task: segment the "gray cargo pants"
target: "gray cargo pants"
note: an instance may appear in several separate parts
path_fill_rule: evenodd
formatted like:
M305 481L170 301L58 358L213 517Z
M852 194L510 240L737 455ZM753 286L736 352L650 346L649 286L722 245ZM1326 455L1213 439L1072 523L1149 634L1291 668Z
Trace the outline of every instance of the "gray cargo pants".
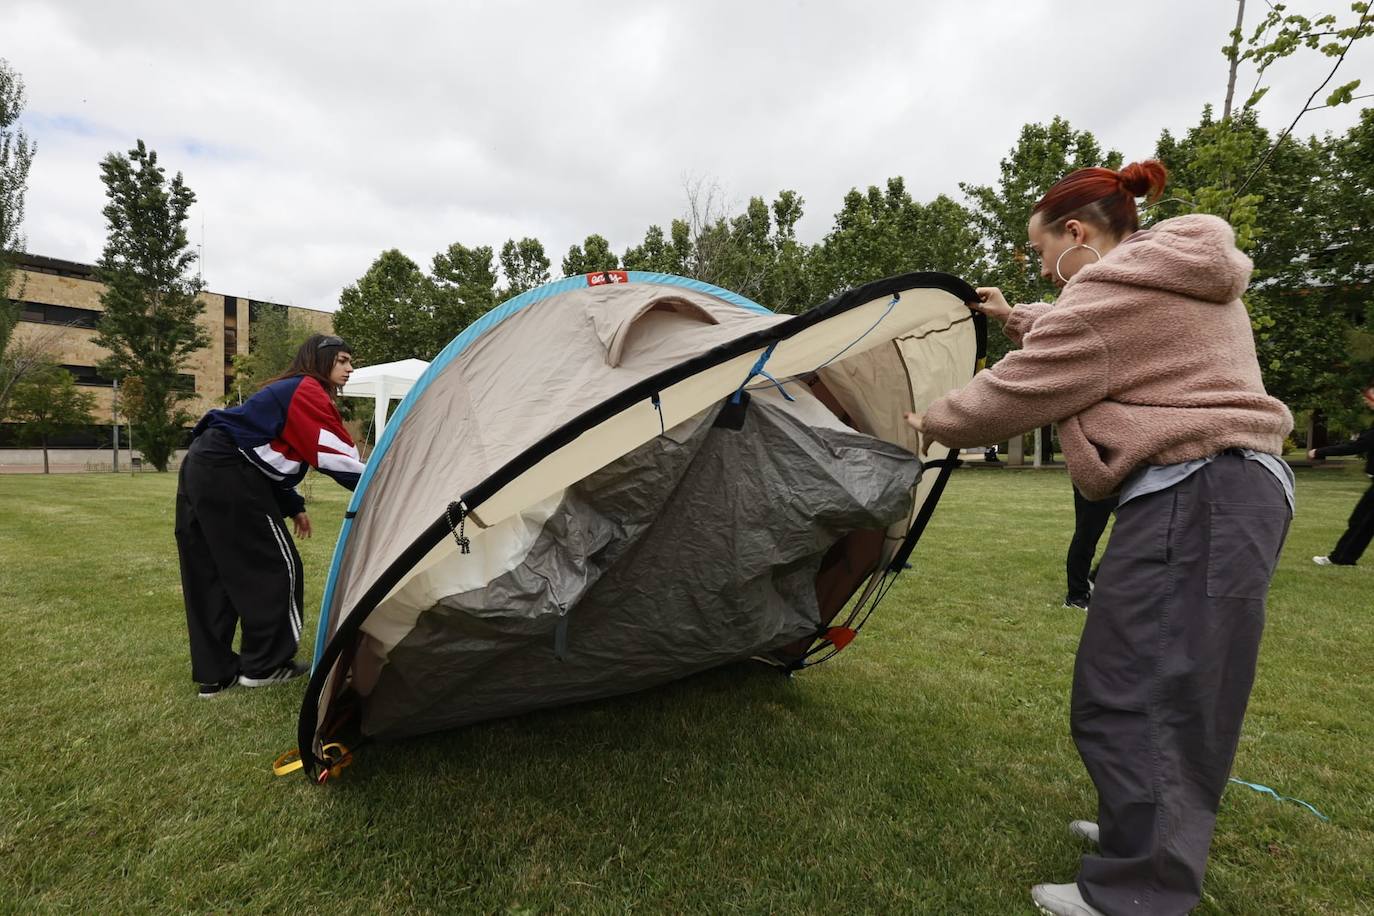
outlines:
M1133 499L1121 507L1100 568L1075 663L1070 730L1099 796L1100 854L1084 856L1077 882L1086 900L1108 914L1183 914L1198 903L1218 806L1230 772L1254 675L1264 621L1264 601L1292 515L1282 488L1264 466L1227 452L1173 487Z

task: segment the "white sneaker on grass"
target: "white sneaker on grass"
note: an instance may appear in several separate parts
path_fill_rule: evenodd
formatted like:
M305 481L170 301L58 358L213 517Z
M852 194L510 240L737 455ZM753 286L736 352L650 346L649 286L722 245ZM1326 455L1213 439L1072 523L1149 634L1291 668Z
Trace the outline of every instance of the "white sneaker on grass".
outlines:
M1042 884L1033 886L1031 897L1038 909L1053 916L1106 916L1102 912L1085 901L1076 883L1054 885Z
M1330 560L1329 556L1314 556L1313 561L1316 565L1323 566L1327 566L1336 565Z
M1097 823L1085 820L1074 820L1069 823L1068 827L1070 834L1093 844L1100 844L1100 836L1099 827Z
M245 687L254 688L274 685L298 678L306 674L308 670L304 665L296 662L289 662L268 673L254 677L242 673L238 678L238 684Z

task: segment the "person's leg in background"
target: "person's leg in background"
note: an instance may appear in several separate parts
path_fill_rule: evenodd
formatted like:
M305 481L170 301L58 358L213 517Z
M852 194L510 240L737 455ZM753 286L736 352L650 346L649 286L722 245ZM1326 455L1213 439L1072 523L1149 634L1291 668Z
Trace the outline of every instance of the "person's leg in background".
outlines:
M1066 557L1067 592L1064 602L1065 606L1087 609L1093 585L1093 561L1099 541L1116 506L1116 497L1095 501L1088 499L1074 486L1075 529Z

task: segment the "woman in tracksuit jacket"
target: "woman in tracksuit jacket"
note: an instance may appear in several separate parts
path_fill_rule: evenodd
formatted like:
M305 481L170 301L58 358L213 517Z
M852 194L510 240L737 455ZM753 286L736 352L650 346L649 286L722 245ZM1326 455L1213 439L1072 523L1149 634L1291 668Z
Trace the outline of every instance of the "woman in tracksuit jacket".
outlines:
M315 334L304 342L286 373L270 382L240 406L209 411L194 428L192 444L180 468L176 505L176 532L193 672L201 698L215 697L232 686L258 687L283 682L304 674L307 668L293 661L303 628L302 562L282 519L292 518L296 535L310 537L312 527L302 498L294 489L311 466L353 491L364 468L333 400L353 370L350 350L342 338ZM239 655L232 650L233 636L237 625L243 628Z

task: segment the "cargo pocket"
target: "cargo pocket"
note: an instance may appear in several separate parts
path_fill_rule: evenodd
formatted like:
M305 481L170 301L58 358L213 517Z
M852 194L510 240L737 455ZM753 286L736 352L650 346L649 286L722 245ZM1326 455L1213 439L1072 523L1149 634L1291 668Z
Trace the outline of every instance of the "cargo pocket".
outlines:
M1210 504L1209 553L1207 571L1207 595L1216 598L1262 599L1266 596L1290 518L1288 507L1284 506L1215 502Z

